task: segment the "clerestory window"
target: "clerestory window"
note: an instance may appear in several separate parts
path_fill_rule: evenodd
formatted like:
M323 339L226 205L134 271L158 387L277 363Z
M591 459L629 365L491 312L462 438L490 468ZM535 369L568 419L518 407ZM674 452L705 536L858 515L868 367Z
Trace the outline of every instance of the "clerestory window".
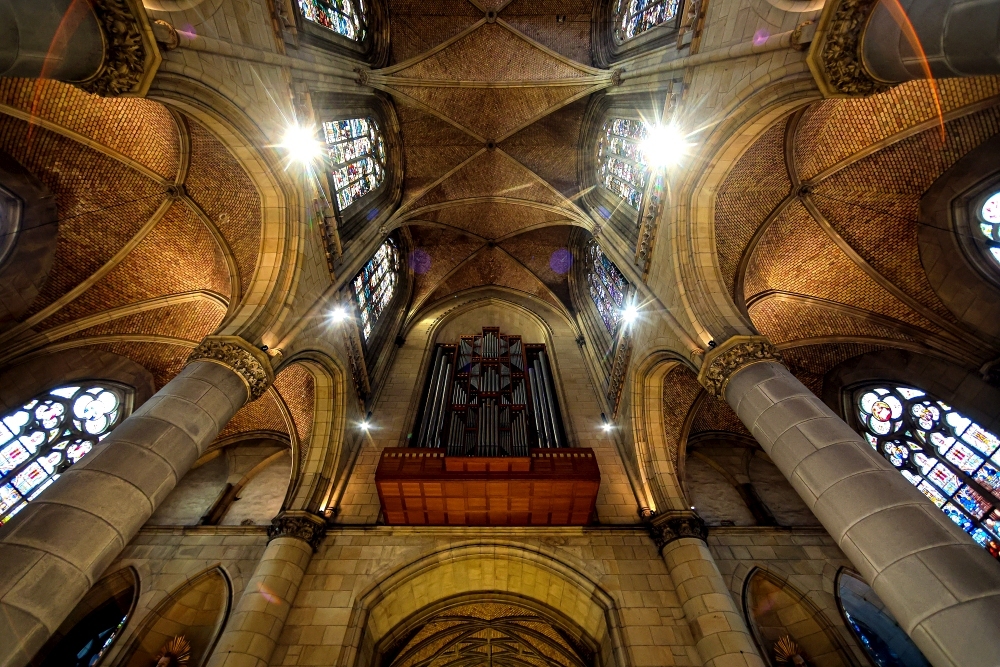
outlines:
M366 11L365 0L298 0L298 6L304 18L320 26L349 39L360 42L366 37L365 15Z
M587 248L587 258L588 262L587 271L590 294L605 326L609 333L614 334L617 329L622 316L629 283L615 264L605 256L596 240L591 240Z
M986 240L986 248L995 264L1000 265L1000 190L990 196L983 204L979 212L979 227Z
M649 169L644 157L641 145L647 134L647 128L643 122L629 119L616 118L607 121L604 125L598 147L598 179L607 189L615 194L637 212L641 206L644 192L649 174Z
M615 11L616 21L615 39L619 42L625 42L657 26L675 19L678 15L680 7L680 0L618 0Z
M369 338L374 327L395 293L400 267L399 251L391 239L384 242L355 278L353 282L354 293L361 320L361 331L366 342Z
M342 212L366 195L376 190L383 184L385 177L386 152L384 139L376 119L370 117L331 121L323 124L326 148L329 159L331 184L334 190L338 210Z

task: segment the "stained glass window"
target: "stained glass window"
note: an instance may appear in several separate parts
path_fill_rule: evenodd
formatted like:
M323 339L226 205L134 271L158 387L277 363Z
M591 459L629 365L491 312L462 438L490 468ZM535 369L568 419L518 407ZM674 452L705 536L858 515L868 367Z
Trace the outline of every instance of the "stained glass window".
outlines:
M1000 265L1000 190L988 198L981 208L980 215L980 228L987 240L987 247L993 259Z
M368 339L374 326L394 294L399 268L399 253L392 240L386 240L353 281L354 291L361 317L361 327L364 338Z
M327 152L331 165L332 184L335 190L338 209L342 212L353 203L381 185L385 176L385 147L382 134L376 121L371 117L332 121L323 124Z
M605 256L596 241L591 241L588 247L588 278L591 296L609 333L614 334L621 318L628 286L628 282L614 263Z
M859 392L858 401L859 415L867 441L950 518L995 557L1000 558L1000 481L1000 439L948 405L915 388L888 385Z
M640 144L646 138L647 130L645 124L640 121L619 118L607 121L604 126L598 148L599 178L605 187L616 194L637 211L640 208L648 176L648 170Z
M364 21L365 13L365 0L298 0L298 5L304 18L351 40L360 41L364 39L366 32Z
M120 391L105 387L92 386L65 386L46 392L0 420L0 524L5 523L29 502L34 499L70 466L80 460L124 418L124 396Z
M615 37L620 42L627 41L656 26L669 21L677 17L681 0L618 0L615 11L617 19Z

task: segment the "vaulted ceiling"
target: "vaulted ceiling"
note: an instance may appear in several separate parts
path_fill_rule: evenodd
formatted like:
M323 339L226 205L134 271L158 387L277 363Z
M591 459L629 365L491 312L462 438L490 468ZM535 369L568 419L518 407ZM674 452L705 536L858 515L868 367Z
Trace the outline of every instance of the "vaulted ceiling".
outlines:
M940 80L941 117L928 83L915 81L866 99L828 100L810 105L773 125L744 153L720 188L715 213L716 241L722 275L736 303L746 311L756 327L781 348L788 363L820 376L846 358L874 350L895 347L950 357L961 364L976 367L994 356L982 335L961 322L930 285L918 245L920 198L951 165L992 136L1000 125L1000 80L991 78Z
M558 306L570 306L565 249L571 225L589 225L587 215L572 199L579 191L577 169L579 134L589 95L607 86L609 73L590 67L590 4L579 0L552 2L448 0L428 9L426 3L398 0L390 2L392 63L371 75L371 83L393 97L401 125L404 160L404 195L393 221L409 228L416 249L414 311L462 291L490 284L530 294Z

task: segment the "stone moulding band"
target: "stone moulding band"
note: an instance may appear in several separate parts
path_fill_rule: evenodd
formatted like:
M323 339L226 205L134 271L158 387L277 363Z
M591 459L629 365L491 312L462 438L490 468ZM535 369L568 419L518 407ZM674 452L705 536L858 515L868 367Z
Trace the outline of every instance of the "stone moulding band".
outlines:
M780 355L768 339L762 336L734 336L706 354L698 377L699 381L710 394L721 400L724 396L725 390L730 378L739 370L752 364L764 362L781 362Z
M235 336L209 336L203 340L188 358L187 362L204 361L219 364L225 366L241 377L247 388L249 401L258 400L267 390L275 379L269 358L266 354L243 339Z
M281 537L289 537L299 539L308 543L314 552L316 551L326 535L326 523L323 518L307 512L291 511L282 513L273 519L268 529L268 542Z
M707 541L708 530L703 520L695 512L671 512L654 516L649 522L650 534L656 545L659 553L671 542L684 538L692 538Z

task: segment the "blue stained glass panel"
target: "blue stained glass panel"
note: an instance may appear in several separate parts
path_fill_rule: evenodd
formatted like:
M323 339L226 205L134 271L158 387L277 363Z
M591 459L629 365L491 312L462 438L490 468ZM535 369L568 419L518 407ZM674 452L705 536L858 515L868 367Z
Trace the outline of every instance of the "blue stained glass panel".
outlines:
M303 17L308 20L351 40L360 41L364 39L366 32L364 21L364 3L353 0L298 0L298 5Z
M588 247L588 278L591 296L608 332L614 334L620 321L629 284L622 273L612 261L605 256L597 242L592 240Z
M385 143L377 122L371 117L331 121L323 124L324 135L332 183L336 196L338 210L343 211L364 196L380 187L384 180L386 155Z
M616 24L615 37L620 42L624 42L637 36L653 28L676 18L680 7L680 0L618 0L616 7Z
M53 482L67 468L87 453L123 419L123 397L119 391L100 386L55 388L2 418L6 444L0 448L0 524L5 523Z
M645 124L635 120L618 118L607 121L604 126L598 148L598 178L607 189L620 197L631 207L637 210L641 207L643 194L649 173L640 144L646 138L647 132Z
M353 281L354 292L359 311L363 337L367 341L376 323L393 296L400 266L398 250L391 239L383 243L375 254L366 264Z
M926 496L995 557L1000 559L1000 489L1000 466L987 458L1000 448L1000 439L948 405L930 397L918 389L887 385L861 391L857 397L858 415L866 440Z

